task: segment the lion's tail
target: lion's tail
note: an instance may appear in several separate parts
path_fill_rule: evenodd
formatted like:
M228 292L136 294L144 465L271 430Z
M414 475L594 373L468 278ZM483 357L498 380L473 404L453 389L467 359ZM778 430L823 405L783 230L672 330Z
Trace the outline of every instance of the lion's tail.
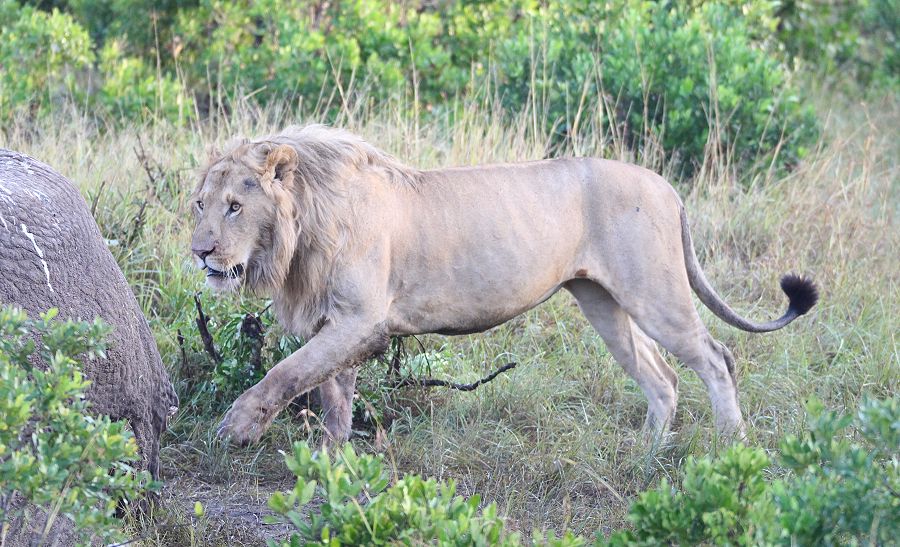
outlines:
M746 331L759 333L777 330L787 325L800 316L808 312L818 301L818 289L812 280L793 274L783 275L780 284L789 300L788 308L780 318L764 323L754 323L741 316L735 311L718 295L704 275L696 256L684 207L681 206L681 221L682 241L685 263L690 285L701 301L705 305L718 317L733 326Z

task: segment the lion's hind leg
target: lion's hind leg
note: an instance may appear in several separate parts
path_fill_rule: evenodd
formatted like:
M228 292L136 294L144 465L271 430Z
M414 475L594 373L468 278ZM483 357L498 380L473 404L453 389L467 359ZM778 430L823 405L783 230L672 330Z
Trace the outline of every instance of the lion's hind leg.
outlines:
M744 425L738 402L733 358L728 349L709 334L690 298L690 288L686 287L651 287L642 294L641 302L631 310L628 300L622 303L632 318L643 331L698 374L708 390L718 432L723 435L744 435Z
M677 403L677 375L659 353L655 343L634 323L628 314L600 284L584 279L576 279L566 283L565 288L572 293L586 317L601 337L615 359L636 382L648 399L648 412L644 426L645 431L653 435L660 435L666 432L674 416Z

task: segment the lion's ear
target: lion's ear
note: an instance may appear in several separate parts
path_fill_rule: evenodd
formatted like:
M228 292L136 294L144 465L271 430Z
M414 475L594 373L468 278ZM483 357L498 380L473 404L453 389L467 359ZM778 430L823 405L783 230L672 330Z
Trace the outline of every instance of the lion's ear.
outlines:
M265 162L264 173L279 181L286 189L290 189L293 185L294 174L299 162L299 158L295 149L289 145L284 144L276 147L269 151Z
M211 144L207 144L205 148L207 159L207 164L210 165L214 163L221 156L221 152L215 145Z

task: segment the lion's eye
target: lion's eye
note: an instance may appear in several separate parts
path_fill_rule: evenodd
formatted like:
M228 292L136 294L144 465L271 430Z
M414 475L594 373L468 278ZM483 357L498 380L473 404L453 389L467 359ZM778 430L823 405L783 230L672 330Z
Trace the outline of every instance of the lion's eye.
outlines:
M196 203L198 210L202 211L204 208L204 204L202 200L198 200Z
M241 209L241 205L238 203L234 202L230 205L229 209L231 213L238 213Z

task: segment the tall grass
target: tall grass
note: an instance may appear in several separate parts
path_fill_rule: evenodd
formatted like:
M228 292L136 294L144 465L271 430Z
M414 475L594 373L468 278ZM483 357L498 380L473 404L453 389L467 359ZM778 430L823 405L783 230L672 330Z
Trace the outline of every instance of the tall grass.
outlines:
M813 276L822 287L822 300L811 314L781 332L753 336L725 326L701 306L701 314L715 336L731 348L737 358L740 404L750 425L750 441L772 450L781 435L801 428L803 401L814 395L835 409L854 408L862 394L888 395L900 389L898 273L898 174L900 106L894 96L867 105L824 94L819 100L825 131L820 147L804 163L784 175L764 164L742 171L713 141L705 163L690 180L671 180L686 201L701 262L717 290L740 311L754 318L771 318L785 306L776 280L783 273L796 270ZM647 448L638 435L647 405L639 389L615 363L567 294L560 294L538 308L484 334L452 338L427 335L420 340L435 364L432 373L467 380L502 362L517 360L519 368L471 393L407 391L378 402L392 419L376 444L361 438L365 450L386 450L397 471L457 480L463 494L480 492L486 501L496 501L514 525L526 531L534 527L590 533L621 527L628 500L662 476L677 477L684 456L717 450L706 389L695 375L672 359L680 374L680 403L672 437L666 445ZM262 108L246 102L186 127L155 123L119 128L105 127L71 107L49 120L14 122L0 133L0 144L35 156L72 179L85 195L150 320L166 363L189 410L178 417L163 453L172 484L188 490L202 483L229 495L285 478L276 450L309 433L295 417L283 416L260 448L245 450L224 448L210 433L215 420L198 401L191 367L201 350L189 347L192 359L183 359L173 324L190 324L194 313L191 296L203 282L188 260L191 224L185 203L208 147L237 134L258 135L292 124L323 121L314 113L299 115L286 103ZM424 168L533 159L551 155L594 155L636 162L671 176L675 172L660 147L649 144L641 152L630 151L616 130L615 105L600 104L578 113L580 131L562 145L534 122L535 112L504 113L491 98L460 102L447 118L425 123L410 115L411 105L403 103L348 111L339 121L404 161ZM372 363L363 375L376 378L384 369ZM184 542L158 536L155 543Z

